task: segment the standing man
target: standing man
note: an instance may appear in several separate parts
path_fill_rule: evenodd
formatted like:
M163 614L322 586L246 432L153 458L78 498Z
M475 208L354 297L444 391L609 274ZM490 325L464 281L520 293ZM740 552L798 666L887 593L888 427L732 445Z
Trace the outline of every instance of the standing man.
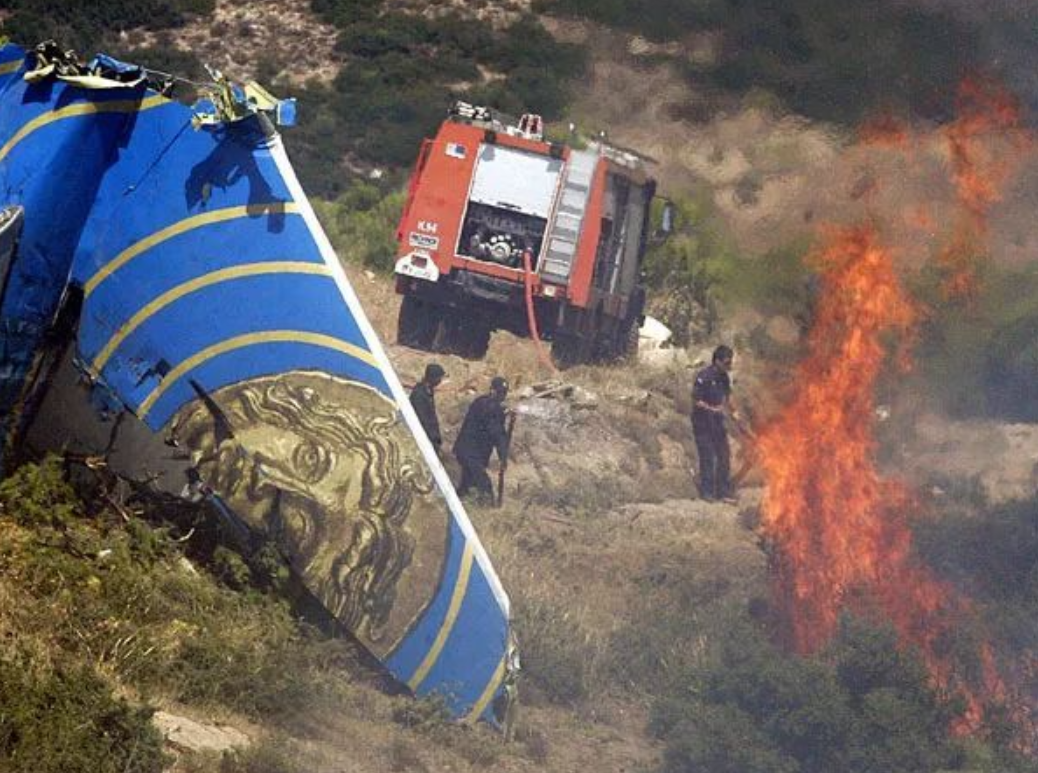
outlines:
M497 376L492 379L489 393L478 397L468 409L453 449L462 470L457 492L460 497L465 496L472 487L476 488L480 500L493 500L493 488L486 470L493 450L497 450L500 465L507 464L508 445L505 421L505 410L503 404L508 392L508 383L503 377Z
M693 431L700 464L699 486L701 497L709 501L720 500L732 503L736 501L733 495L730 479L730 452L725 421L725 409L730 409L734 420L738 417L731 399L731 384L729 374L733 366L734 352L729 346L721 345L716 348L712 357L712 364L697 373L692 393L693 402L692 419Z
M442 438L435 402L435 390L445 378L445 369L436 362L427 365L422 381L415 385L410 395L410 401L427 436L438 454L441 452Z

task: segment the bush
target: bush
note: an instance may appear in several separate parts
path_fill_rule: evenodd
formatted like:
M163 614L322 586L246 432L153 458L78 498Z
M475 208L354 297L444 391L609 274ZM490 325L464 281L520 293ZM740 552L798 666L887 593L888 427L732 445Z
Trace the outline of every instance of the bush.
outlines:
M331 198L345 190L343 159L346 155L370 164L402 168L412 165L423 139L433 133L455 99L467 99L510 112L538 112L550 119L560 117L568 98L568 83L582 74L586 58L581 48L556 42L535 18L528 16L502 31L452 12L433 19L387 7L379 0L315 0L312 7L341 30L337 46L350 59L331 87L310 85L299 94L301 122L288 138L301 178L312 193ZM484 85L481 68L501 74L503 78Z
M667 744L664 769L669 772L725 773L739 771L787 771L791 773L879 773L887 770L902 773L968 770L1024 770L1007 755L991 754L992 766L975 767L979 756L949 734L950 721L964 708L961 702L942 698L929 683L928 673L915 653L902 649L892 631L845 618L837 639L826 653L803 659L780 652L749 623L737 623L727 630L718 647L702 663L675 680L669 692L654 707L650 729Z
M926 384L928 392L950 413L965 417L985 416L1014 421L1035 421L1038 417L1038 381L1033 377L1038 362L1038 278L1031 272L1007 271L988 266L979 273L981 291L975 303L968 307L946 301L939 292L940 277L929 274L919 280L915 289L932 313L925 323L916 355L919 380Z
M317 202L317 212L340 258L350 262L356 262L378 271L391 273L395 264L397 249L396 232L406 196L402 190L390 190L384 193L377 186L361 181L355 181L333 202Z
M49 456L40 464L25 465L0 482L0 507L3 513L23 526L63 528L71 525L80 513L81 507L77 495L67 481L61 460L55 456Z
M0 650L0 767L7 773L160 773L168 762L162 751L163 737L151 723L151 710L135 706L113 696L111 688L88 668L81 666L59 666L52 668L38 656L5 644Z
M653 245L647 250L644 266L647 284L653 290L649 310L673 331L673 344L686 345L712 333L718 317L716 307L717 285L722 266L734 259L734 254L713 214L712 206L706 194L676 198L673 231L666 240ZM658 226L662 217L662 203L654 204L653 221Z
M664 753L664 771L681 771L709 773L797 773L799 769L796 763L777 749L751 716L733 706L694 705L695 721L681 720L672 728L671 740Z
M283 568L262 548L250 557L249 566L225 549L212 551L214 571L221 571L246 592L234 592L186 563L181 545L170 540L167 529L102 511L88 520L77 515L84 509L60 473L60 463L52 459L41 465L26 465L0 485L4 517L0 519L0 565L5 596L18 601L0 611L0 625L28 642L45 641L58 658L90 664L144 694L161 694L171 699L225 707L289 727L329 700L349 681L348 670L353 662L349 644L325 637L297 621L284 601L260 591L279 589Z
M1035 518L1038 500L1030 499L991 506L973 501L939 517L915 524L915 544L927 563L956 585L967 588L982 611L988 634L1016 654L1038 651L1038 631L1033 623L1038 615L1038 523ZM1038 675L1018 676L1017 689L1024 693L1038 688Z

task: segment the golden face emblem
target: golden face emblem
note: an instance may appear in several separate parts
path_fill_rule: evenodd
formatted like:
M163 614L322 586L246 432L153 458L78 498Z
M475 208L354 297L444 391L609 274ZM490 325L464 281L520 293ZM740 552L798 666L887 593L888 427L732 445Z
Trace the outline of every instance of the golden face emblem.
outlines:
M378 655L399 639L433 594L446 549L447 514L411 434L390 401L365 385L317 372L295 372L251 380L226 387L182 409L170 431L180 445L190 450L199 475L252 530L272 537L311 592L350 630Z

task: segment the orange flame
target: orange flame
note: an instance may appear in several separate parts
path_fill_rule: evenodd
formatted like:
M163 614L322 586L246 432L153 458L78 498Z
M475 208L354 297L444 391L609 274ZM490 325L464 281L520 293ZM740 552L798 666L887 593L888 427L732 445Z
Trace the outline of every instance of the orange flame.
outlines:
M998 85L972 77L961 84L957 101L958 118L944 129L957 202L960 209L959 222L951 242L940 251L937 261L946 276L942 288L946 299L962 298L972 301L978 291L975 275L975 266L978 256L977 247L987 230L987 216L991 207L1001 199L1003 187L1013 168L998 140L1007 140L1010 146L1020 149L1029 142L1022 128L1019 102Z
M792 645L800 653L815 650L831 637L847 597L857 586L878 576L885 564L887 533L885 503L906 501L906 492L883 481L870 461L875 444L872 434L873 390L885 359L883 336L891 332L907 333L915 324L918 311L899 285L890 254L878 245L872 228L856 228L834 232L830 242L813 256L822 271L822 299L809 340L809 354L798 368L797 383L805 385L785 409L758 437L758 448L769 485L763 504L763 530L781 550L783 559L779 580L792 627Z
M896 343L899 364L909 368L911 346L922 312L900 284L893 250L881 244L873 225L832 230L811 257L821 276L821 296L805 359L797 368L798 393L759 435L756 449L768 483L762 507L762 530L775 547L775 594L788 622L788 641L798 653L815 652L831 638L844 609L879 612L891 622L903 642L919 647L936 687L965 696L967 707L954 729L964 733L980 727L984 702L1005 702L1008 694L996 668L991 646L980 645L975 678L962 679L948 650L948 639L956 627L973 618L971 603L915 559L908 520L918 508L906 486L881 476L874 465L875 389L888 355L888 345ZM978 79L963 82L958 99L959 117L943 130L958 213L950 240L936 255L947 297L971 299L979 290L974 273L981 254L990 209L999 199L1012 167L998 150L1026 143L1016 102L1006 92ZM886 119L865 127L860 136L868 146L907 152L916 145L902 125ZM932 234L933 221L927 208L918 207L901 216Z
M1009 136L1018 146L1026 140L1021 130L1019 102L1013 96L997 85L977 78L969 78L961 83L957 103L959 117L944 129L952 166L952 176L960 203L971 215L982 221L992 205L1000 200L1002 187L1008 177L1011 167L1006 159L998 157L985 139L997 135Z
M910 133L906 126L891 115L883 114L868 120L858 131L858 138L859 144L864 146L903 149L907 148L910 138Z
M881 477L874 465L874 392L887 355L885 343L890 337L908 347L921 312L899 283L892 252L880 243L872 226L836 230L813 257L821 272L823 294L808 344L808 355L798 368L797 383L804 385L785 409L758 436L758 451L769 483L763 504L762 528L780 552L775 591L789 623L789 641L796 651L807 654L823 646L834 634L841 610L872 605L890 620L902 639L919 647L936 684L943 689L957 688L965 694L968 706L964 728L976 728L981 718L981 701L975 688L955 683L954 666L941 643L969 611L969 604L914 560L908 518L916 506L906 487ZM1005 695L993 666L979 688L988 698Z

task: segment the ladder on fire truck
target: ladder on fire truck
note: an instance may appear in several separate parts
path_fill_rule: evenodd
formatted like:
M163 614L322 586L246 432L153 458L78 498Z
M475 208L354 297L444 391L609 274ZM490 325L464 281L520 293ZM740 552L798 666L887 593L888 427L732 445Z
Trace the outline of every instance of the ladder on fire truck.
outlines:
M571 150L558 203L552 220L549 243L545 252L541 274L543 278L564 283L568 280L576 254L577 247L590 196L592 180L599 157L599 152Z

